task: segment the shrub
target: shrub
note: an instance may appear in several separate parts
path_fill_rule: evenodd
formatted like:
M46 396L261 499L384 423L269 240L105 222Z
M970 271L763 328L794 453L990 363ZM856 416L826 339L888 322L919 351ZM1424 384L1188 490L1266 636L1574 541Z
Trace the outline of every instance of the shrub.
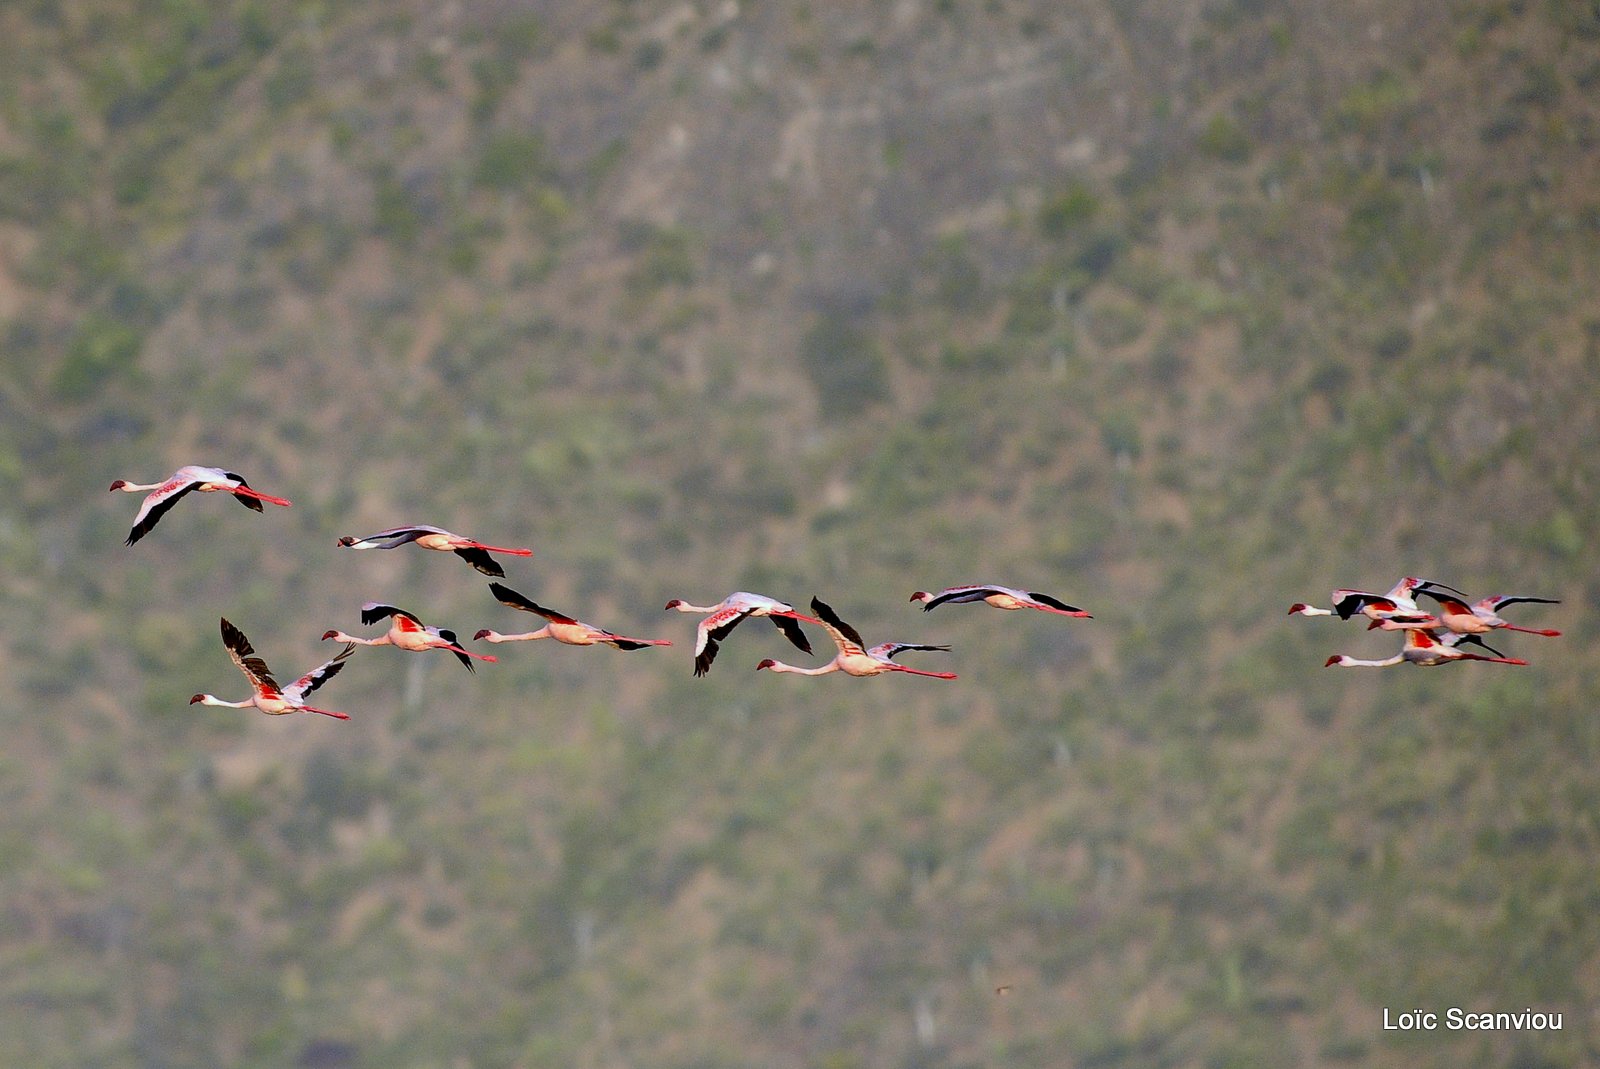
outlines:
M886 365L878 346L870 336L842 315L825 313L803 337L800 344L800 360L817 393L819 406L824 419L832 421L844 420L856 415L874 403L889 397Z
M81 400L91 395L104 379L133 367L137 362L144 340L141 332L126 323L97 314L91 314L86 317L68 346L65 358L54 379L55 392L64 400Z
M1248 161L1251 154L1251 148L1248 138L1240 126L1231 117L1219 114L1212 118L1201 133L1197 143L1199 150L1206 155L1226 163L1240 164Z

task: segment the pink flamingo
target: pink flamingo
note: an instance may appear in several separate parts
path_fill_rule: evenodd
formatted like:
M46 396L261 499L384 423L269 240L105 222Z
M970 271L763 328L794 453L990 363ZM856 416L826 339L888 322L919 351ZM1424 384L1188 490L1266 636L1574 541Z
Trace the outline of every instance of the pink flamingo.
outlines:
M1336 615L1345 620L1359 613L1391 630L1429 627L1437 622L1433 616L1422 611L1417 605L1413 595L1426 589L1451 590L1451 588L1414 577L1404 577L1386 595L1347 589L1336 590L1331 594L1332 609L1327 609L1296 602L1288 611L1288 615L1323 616Z
M119 479L110 484L109 491L149 492L142 503L125 544L132 545L149 532L180 498L191 491L210 492L222 491L230 493L244 506L256 512L263 512L262 502L288 507L292 503L285 499L261 493L249 487L241 475L218 468L190 465L179 468L171 477L159 483L141 484Z
M370 601L362 606L361 620L363 624L371 624L392 617L392 622L386 634L373 639L350 636L338 630L329 630L322 635L323 640L331 639L368 646L391 645L410 652L420 652L432 649L444 649L454 654L470 672L476 671L469 658L477 658L491 663L497 661L497 657L474 653L461 647L454 631L423 624L417 616L395 606Z
M924 612L943 604L984 602L994 607L1005 610L1028 608L1079 618L1091 618L1091 613L1064 603L1048 595L994 585L970 585L951 587L935 593L916 591L909 601L923 603Z
M694 674L698 677L707 674L719 650L719 644L745 618L768 617L792 644L807 654L813 653L810 644L799 626L798 621L821 624L817 619L798 613L791 605L760 595L741 591L733 593L713 606L698 606L681 599L671 599L663 610L707 614L697 625L694 655Z
M1549 637L1561 636L1560 630L1528 628L1514 625L1500 617L1497 611L1500 607L1521 602L1559 604L1559 600L1522 596L1497 596L1483 599L1470 606L1464 600L1427 590L1420 591L1440 603L1439 621L1446 629L1459 634L1482 634L1499 628Z
M232 660L250 682L254 692L249 698L238 702L225 701L207 693L195 694L188 703L231 708L255 708L269 715L282 715L295 712L311 712L342 720L350 719L348 714L312 706L305 701L306 697L339 672L354 651L355 644L348 644L338 655L302 676L288 687L280 687L273 677L264 660L257 656L247 637L223 617L220 624L222 638Z
M1465 652L1458 647L1466 639L1458 638L1453 641L1435 635L1423 627L1405 630L1406 639L1401 651L1389 658L1378 660L1365 660L1342 655L1330 656L1323 666L1366 667L1385 667L1406 662L1426 667L1462 660L1475 660L1516 665L1527 665L1525 660Z
M671 646L670 640L628 638L582 622L559 612L540 606L516 591L500 583L490 583L490 589L502 604L543 617L548 623L536 631L508 636L489 629L479 630L473 640L486 640L492 643L516 641L533 641L549 638L565 644L580 646L603 644L625 651L632 651L654 646Z
M756 666L758 670L768 669L774 672L818 676L838 671L857 677L873 676L891 672L899 672L950 680L958 677L953 673L933 672L907 667L894 661L893 656L905 651L948 651L950 646L907 643L884 643L866 649L858 632L838 616L830 606L813 597L811 606L821 625L833 639L839 652L828 664L813 668L798 667L770 659L763 660Z
M526 548L510 548L487 545L431 525L413 525L394 528L361 538L345 535L338 540L338 546L360 550L395 548L410 543L432 550L454 552L481 573L496 577L504 577L503 567L489 555L491 551L525 557L533 555L533 550Z

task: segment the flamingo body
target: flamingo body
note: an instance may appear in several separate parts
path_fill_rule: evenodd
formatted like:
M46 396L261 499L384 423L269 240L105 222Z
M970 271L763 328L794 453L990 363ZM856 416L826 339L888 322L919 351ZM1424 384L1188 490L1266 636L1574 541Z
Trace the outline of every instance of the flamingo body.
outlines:
M1358 613L1378 623L1386 630L1425 628L1437 623L1435 618L1418 607L1413 595L1418 591L1426 592L1433 589L1451 590L1443 585L1414 577L1405 577L1385 594L1349 589L1334 590L1331 596L1332 608L1321 608L1302 603L1291 605L1288 615L1323 616L1337 615L1346 621Z
M1558 630L1527 628L1512 624L1499 615L1496 610L1503 606L1520 602L1556 604L1557 600L1520 596L1497 596L1483 599L1471 605L1462 598L1453 597L1425 589L1423 593L1440 603L1439 619L1441 624L1452 632L1460 634L1484 634L1498 628L1556 638L1562 633Z
M1458 648L1470 636L1462 636L1452 640L1434 634L1424 628L1413 628L1405 631L1405 644L1399 652L1388 658L1377 660L1358 659L1345 655L1332 655L1323 666L1364 667L1385 667L1408 662L1425 668L1462 660L1475 660L1516 665L1527 665L1525 660L1471 653Z
M897 672L950 680L958 677L954 673L934 672L912 668L895 662L892 657L904 651L948 651L950 646L912 643L882 643L866 649L858 632L839 617L829 605L813 597L811 606L820 624L835 642L839 653L827 664L813 668L795 666L771 659L763 660L756 666L758 670L814 676L838 672L857 677L865 677Z
M499 583L491 583L490 588L500 602L510 607L544 617L547 622L545 626L535 631L509 636L490 629L479 630L473 640L484 640L494 643L551 639L564 644L579 646L603 644L624 651L632 651L654 646L671 646L670 640L629 638L579 621L567 615L539 605L513 589Z
M745 618L768 617L792 644L807 654L812 654L810 643L798 625L798 621L817 623L821 622L797 612L793 606L761 595L740 591L732 594L713 606L697 606L681 599L673 599L666 604L664 611L707 614L697 625L694 655L694 674L698 677L707 673L719 649L719 645Z
M532 549L491 546L431 525L414 525L393 528L360 538L348 535L337 540L340 547L362 550L375 549L392 549L408 544L415 544L426 549L455 553L481 573L496 577L504 577L504 569L489 553L495 552L519 556L532 556Z
M119 479L110 484L109 491L147 492L125 543L130 546L142 539L182 497L192 491L229 493L244 506L256 512L263 512L263 502L287 507L292 504L288 500L259 492L249 487L244 478L236 473L213 467L190 465L180 468L163 482L142 484Z
M257 656L247 637L226 619L222 617L220 624L222 639L231 659L250 682L253 692L250 697L238 702L229 702L205 693L193 695L189 703L232 708L254 708L269 715L282 715L295 712L312 712L338 719L349 720L348 714L316 707L307 703L306 698L340 671L355 649L355 644L349 644L336 656L308 672L287 687L280 687L262 658Z
M475 658L490 662L498 661L495 656L475 653L462 648L454 631L424 624L415 615L395 606L376 602L369 602L362 605L361 620L363 624L371 624L386 619L392 620L386 633L376 638L363 638L349 635L337 630L329 630L322 635L323 640L331 639L368 646L390 645L409 652L421 652L434 649L442 649L451 653L471 672L475 671L471 660Z
M1090 618L1090 614L1082 609L1067 604L1049 595L995 585L967 585L947 588L938 592L916 591L909 601L922 603L925 612L940 605L981 602L1002 610L1015 610L1027 608L1078 618Z

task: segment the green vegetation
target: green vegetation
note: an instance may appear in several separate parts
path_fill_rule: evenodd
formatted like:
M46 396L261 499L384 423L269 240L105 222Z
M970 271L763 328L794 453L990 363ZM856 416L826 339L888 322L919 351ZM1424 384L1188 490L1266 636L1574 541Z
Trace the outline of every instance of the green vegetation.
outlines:
M1593 863L1600 798L1600 626L1592 533L1600 527L1600 315L1593 4L1488 1L1442 16L1422 0L1362 16L1301 0L1212 2L1179 34L1155 4L938 0L921 19L875 4L842 19L822 5L544 5L141 0L11 6L0 39L0 579L9 627L0 632L0 1064L39 1067L781 1066L786 1068L1589 1065L1583 1021L1600 995ZM193 692L244 693L215 631L220 614L243 626L282 679L332 654L316 637L381 597L461 631L524 624L446 554L340 552L335 538L415 520L537 550L506 562L511 586L622 633L671 637L664 651L510 647L470 676L454 660L363 649L320 695L350 723L187 706ZM1320 667L1329 652L1382 656L1393 636L1282 614L1289 603L1418 571L1473 591L1562 597L1518 616L1565 635L1498 640L1533 664L1360 673ZM752 671L759 656L804 660L758 621L733 633L706 679L690 675L691 621L658 607L742 589L830 602L870 638L951 643L918 661L961 679L805 680ZM214 495L192 495L135 548L121 545L137 500L103 488L190 462L226 464L296 504L256 516ZM1393 1038L1378 1028L1384 1006L1565 1011L1564 1033ZM1093 621L907 605L910 590L983 579L1042 589L1091 609Z

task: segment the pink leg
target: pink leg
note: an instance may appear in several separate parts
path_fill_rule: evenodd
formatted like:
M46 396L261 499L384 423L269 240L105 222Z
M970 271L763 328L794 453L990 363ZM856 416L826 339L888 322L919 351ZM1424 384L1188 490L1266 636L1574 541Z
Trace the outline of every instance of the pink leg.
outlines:
M803 622L807 622L819 626L823 626L820 620L795 611L774 611L769 614L770 616L791 618Z
M1558 637L1562 634L1559 630L1547 629L1534 629L1511 625L1503 625L1504 629L1549 637Z
M1527 661L1515 658L1508 658L1480 655L1469 653L1461 654L1462 659L1469 659L1497 663L1501 663L1515 665L1528 665Z
M466 548L475 548L487 551L520 556L533 556L533 550L526 548L516 548L496 547L472 541L465 541L461 544Z
M237 495L251 497L261 501L287 507L291 505L291 501L278 497L261 493L247 487L240 486L232 488L231 492Z
M486 655L480 654L452 645L445 644L435 648L445 649L455 653L478 659L492 663L497 663L498 658L494 655Z
M309 706L301 706L303 711L316 713L342 720L349 720L350 716L345 713Z
M923 676L942 679L951 680L958 678L955 673L939 672L920 670L900 665L894 665L892 670Z

